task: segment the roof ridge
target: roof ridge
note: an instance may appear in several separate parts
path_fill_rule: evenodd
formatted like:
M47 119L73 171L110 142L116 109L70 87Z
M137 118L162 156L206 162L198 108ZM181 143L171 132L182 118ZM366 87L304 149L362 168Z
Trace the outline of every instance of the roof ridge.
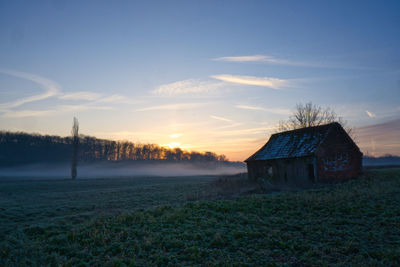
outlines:
M305 127L289 130L284 131L275 133L270 136L278 135L286 133L295 132L307 131L318 128L322 128L330 126L337 124L341 124L335 121L333 122L324 124L313 126Z
M261 160L283 158L304 157L313 155L318 148L326 138L329 132L336 126L342 127L338 122L334 122L326 124L310 127L306 127L274 134L270 136L269 141L247 159L244 161Z

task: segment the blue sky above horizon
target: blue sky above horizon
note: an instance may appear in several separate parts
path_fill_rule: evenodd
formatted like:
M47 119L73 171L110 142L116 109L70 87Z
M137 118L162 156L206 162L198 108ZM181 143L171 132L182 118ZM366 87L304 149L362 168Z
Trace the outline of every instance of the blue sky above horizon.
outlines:
M374 155L400 154L400 42L400 1L136 1L0 1L0 130L36 132L63 135L69 135L73 115L79 119L82 133L107 138L175 145L191 150L209 150L225 154L232 160L243 160L267 140L280 120L286 119L297 103L313 102L324 107L331 107L351 125L359 129L358 139L362 152Z

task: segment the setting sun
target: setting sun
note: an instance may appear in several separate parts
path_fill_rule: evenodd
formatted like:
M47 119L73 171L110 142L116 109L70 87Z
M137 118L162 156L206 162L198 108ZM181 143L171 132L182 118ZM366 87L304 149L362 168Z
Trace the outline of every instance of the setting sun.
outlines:
M179 148L181 147L181 143L177 142L172 142L168 144L164 144L160 146L165 147L167 147L171 149L175 148Z

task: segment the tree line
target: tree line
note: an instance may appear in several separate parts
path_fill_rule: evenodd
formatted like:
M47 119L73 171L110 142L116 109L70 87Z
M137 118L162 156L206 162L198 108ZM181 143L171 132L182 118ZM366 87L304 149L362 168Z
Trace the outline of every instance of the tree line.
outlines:
M77 157L80 162L89 163L103 161L134 161L147 160L170 161L184 161L195 162L199 161L208 162L227 161L226 155L218 155L212 152L204 152L186 151L179 148L172 149L154 144L147 144L135 143L128 141L116 141L96 138L89 136L79 135L79 148ZM70 162L73 151L74 137L65 137L44 135L15 132L0 131L0 166L7 166L40 163L53 163Z

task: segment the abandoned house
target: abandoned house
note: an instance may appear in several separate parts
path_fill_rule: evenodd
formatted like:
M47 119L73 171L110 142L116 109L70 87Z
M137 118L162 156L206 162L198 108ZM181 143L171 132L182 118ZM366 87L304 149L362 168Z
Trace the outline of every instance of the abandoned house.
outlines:
M362 154L360 150L339 123L334 122L329 124L318 126L299 129L273 134L264 146L246 160L249 179L267 179L273 183L281 183L301 185L317 182L329 182L351 177L356 177L361 172L362 162Z

